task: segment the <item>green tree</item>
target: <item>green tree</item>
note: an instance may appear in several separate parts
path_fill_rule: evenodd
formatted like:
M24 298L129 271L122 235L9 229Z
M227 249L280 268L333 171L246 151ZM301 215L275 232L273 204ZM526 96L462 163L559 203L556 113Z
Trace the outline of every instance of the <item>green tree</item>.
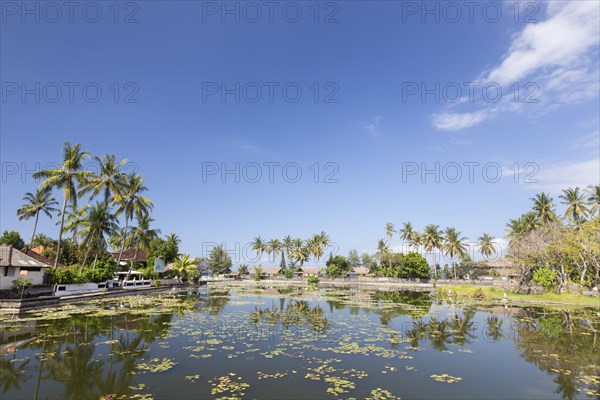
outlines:
M216 245L212 250L209 256L209 265L211 270L213 274L217 275L231 272L232 261L230 257L225 250L222 245Z
M92 176L91 172L83 170L83 162L89 156L89 152L81 150L81 144L72 145L65 141L63 152L63 163L59 168L39 171L33 174L33 179L44 179L39 188L53 188L62 189L64 197L61 213L61 222L59 232L55 261L53 269L56 269L60 258L66 208L69 202L77 206L78 188L87 181L86 180Z
M387 239L388 238L387 242L389 243L390 242L392 238L394 233L396 232L394 224L388 222L385 227L386 235Z
M257 254L259 261L262 255L266 250L266 246L264 241L260 236L256 236L258 237L255 237L252 244L252 248Z
M198 267L194 260L190 258L188 254L183 254L182 256L174 261L172 265L173 269L177 271L178 275L182 280L186 280L195 270L196 272Z
M592 217L597 214L600 219L600 184L595 185L589 185L586 191L587 191L589 195L588 199L587 199L590 205L590 216Z
M117 232L118 228L117 219L109 210L105 203L96 203L95 206L91 207L86 218L83 223L84 228L81 233L85 247L85 255L81 267L82 272L90 251L95 252L95 259L105 254L107 245L106 237L113 235Z
M477 239L480 250L481 255L485 258L487 258L496 253L496 249L494 246L494 237L486 233L485 233Z
M26 203L22 207L17 210L17 215L19 216L19 220L28 220L33 217L35 218L33 230L30 242L30 247L32 245L37 228L40 212L44 212L49 218L52 218L52 213L59 211L55 206L59 204L52 195L50 188L45 188L36 190L35 194L30 192L26 193L23 199Z
M401 277L414 278L428 278L430 271L429 265L427 261L424 257L419 254L415 252L409 252L404 256L401 271Z
M334 277L342 276L346 276L350 270L350 266L345 257L339 255L331 256L326 263L327 275Z
M266 253L273 256L273 262L274 260L276 255L280 250L282 246L280 241L277 239L272 239L267 243L266 248Z
M94 159L99 165L99 173L91 175L86 181L82 189L82 194L90 192L90 200L94 197L101 194L105 206L107 206L112 199L115 193L120 193L127 185L128 175L122 171L123 167L127 164L128 160L124 159L117 163L115 154L110 155L106 154L101 157L95 156Z
M537 220L540 225L550 222L555 222L559 219L554 210L554 206L552 203L553 199L551 198L549 194L542 192L543 193L536 194L536 196L531 199L534 203L532 208L535 214Z
M443 234L439 229L439 225L430 224L425 227L422 237L422 244L427 252L433 254L433 259L434 268L436 268L435 255L434 251L442 249L443 243ZM437 279L437 273L436 276Z
M246 275L249 273L249 269L248 264L240 264L238 267L238 273L241 275Z
M409 239L409 246L413 248L415 251L419 251L420 246L423 244L423 240L421 235L417 231L413 231Z
M18 232L16 231L9 231L5 230L0 238L0 244L7 245L11 245L15 248L18 249L22 249L25 245L25 243Z
M463 256L466 252L466 247L464 241L468 239L465 237L461 237L461 233L454 228L448 227L445 231L443 241L442 248L445 254L450 257L451 260L453 260L458 256ZM456 263L452 261L453 269ZM456 278L456 272L455 274L455 280Z
M78 235L79 229L83 224L84 220L87 218L89 209L89 204L83 204L81 207L77 208L77 206L73 204L69 204L66 211L65 224L64 229L68 232L72 232L72 237L77 239ZM57 225L61 222L57 221ZM61 214L59 211L59 217Z
M587 207L587 203L585 199L585 194L580 194L579 186L575 188L570 188L563 190L563 194L558 197L563 200L560 202L568 207L565 211L564 216L572 222L576 224L580 224L588 217L589 211Z
M349 251L347 258L348 263L350 268L355 268L360 266L361 264L361 260L356 249L353 249Z
M181 240L176 234L172 233L167 235L165 243L165 253L163 256L167 264L173 261L178 257L179 253L179 245L181 244Z
M125 226L122 231L121 244L117 263L119 266L125 246L127 238L129 221L136 217L139 219L149 214L153 207L152 202L142 194L148 190L144 183L144 178L135 174L129 174L123 189L115 193L113 203L117 205L116 216L123 215L125 219Z

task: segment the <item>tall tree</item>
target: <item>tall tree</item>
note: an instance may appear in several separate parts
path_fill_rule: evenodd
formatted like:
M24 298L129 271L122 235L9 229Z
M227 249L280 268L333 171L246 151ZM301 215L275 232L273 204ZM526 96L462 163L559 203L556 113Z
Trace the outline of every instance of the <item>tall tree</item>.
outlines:
M570 188L563 190L563 194L558 197L564 201L560 202L568 207L563 215L572 222L576 224L582 223L587 217L589 213L589 209L587 207L587 203L585 199L585 194L580 194L579 186L575 188Z
M394 233L396 232L394 224L388 222L385 226L386 236L388 239L388 243L390 242L392 238Z
M256 251L259 260L264 252L266 251L266 246L264 241L260 236L256 236L258 237L255 237L252 243L252 250Z
M211 270L213 274L217 274L228 273L231 271L232 262L230 257L225 250L221 244L213 248L209 256L209 265Z
M63 160L62 165L58 168L39 171L33 174L33 179L44 179L39 188L57 188L63 191L64 198L61 213L61 220L57 248L57 252L53 268L56 269L60 256L64 226L65 212L68 202L77 205L78 188L92 176L91 172L83 170L83 162L89 156L89 152L81 150L81 144L72 145L65 141L63 152Z
M592 217L597 214L600 219L600 184L595 185L589 185L586 191L587 191L589 195L588 199L587 199L590 205L590 216Z
M89 252L94 250L96 257L106 251L107 243L106 237L113 235L117 232L118 228L117 218L113 215L105 204L96 202L95 206L91 207L86 218L83 223L83 228L81 232L86 249L86 252L81 267L81 271L84 268Z
M97 195L101 194L105 205L108 206L109 202L115 194L123 190L127 185L128 175L122 170L128 161L124 159L117 163L115 154L110 155L106 154L101 158L95 155L94 160L99 164L99 173L91 176L85 183L82 189L82 194L90 192L90 200Z
M497 250L494 246L493 242L495 238L492 236L486 233L483 234L483 235L478 238L478 244L480 248L480 252L483 257L487 258L493 254L495 254Z
M418 252L420 247L423 243L422 239L422 235L418 232L417 231L413 231L409 239L409 244L414 250Z
M558 218L554 210L554 206L552 203L553 199L551 198L549 194L543 192L537 194L531 199L534 203L532 208L536 215L537 220L542 225L549 222L554 222L558 220Z
M17 210L17 215L19 216L19 220L27 220L34 217L35 219L32 235L29 245L32 247L33 242L37 228L40 212L44 212L49 218L52 218L52 213L59 211L55 206L59 204L52 195L50 188L45 188L36 190L35 194L30 192L26 193L23 199L26 203L22 207Z
M153 207L152 202L142 194L148 190L144 183L144 178L136 174L129 174L126 184L122 191L116 192L113 203L117 205L116 216L124 215L125 221L125 226L122 232L121 246L117 262L119 266L121 260L127 238L129 222L135 217L139 219L149 214Z
M412 224L409 222L405 222L402 227L399 231L401 239L405 241L409 241L411 238L414 231Z
M87 203L78 208L74 204L70 204L67 208L66 212L65 221L65 225L64 229L69 232L72 232L72 237L75 238L78 236L78 232L80 227L88 216L89 206Z
M282 247L281 242L277 239L273 239L268 242L266 246L266 250L267 254L271 255L272 253L273 257L273 262L275 259L275 257L281 248Z
M459 255L461 257L467 254L464 242L468 239L465 237L461 237L461 232L452 227L448 227L444 232L443 239L442 248L445 254L449 256L452 260ZM453 260L452 265L454 273L454 277L456 280L456 264Z
M433 262L436 273L435 276L437 279L437 269L435 259L435 255L434 250L442 250L443 238L442 232L439 229L439 225L429 224L424 229L422 237L422 243L426 251L433 254Z

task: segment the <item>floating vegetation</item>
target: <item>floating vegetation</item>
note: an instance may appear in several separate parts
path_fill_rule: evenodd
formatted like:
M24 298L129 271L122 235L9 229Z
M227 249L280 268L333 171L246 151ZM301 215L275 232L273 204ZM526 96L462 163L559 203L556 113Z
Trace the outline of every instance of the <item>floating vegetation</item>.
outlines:
M458 377L454 377L450 375L446 374L441 374L443 375L431 375L430 377L439 382L450 383L448 384L452 383L462 381L462 378Z
M365 399L368 400L394 400L398 399L399 400L400 398L393 395L390 391L379 388L375 389L370 391L370 396Z
M236 378L236 373L229 373L228 375L222 376L208 382L212 384L211 395L220 395L228 392L229 396L227 397L218 396L219 399L237 399L242 397L245 395L245 391L250 387L250 385L241 381L242 380L241 376Z
M134 373L141 374L148 372L156 373L157 372L163 372L169 370L179 363L167 358L159 359L160 358L155 358L145 363L138 364Z
M185 376L184 378L189 381L193 383L195 383L199 380L201 376L198 373L197 375L193 375Z

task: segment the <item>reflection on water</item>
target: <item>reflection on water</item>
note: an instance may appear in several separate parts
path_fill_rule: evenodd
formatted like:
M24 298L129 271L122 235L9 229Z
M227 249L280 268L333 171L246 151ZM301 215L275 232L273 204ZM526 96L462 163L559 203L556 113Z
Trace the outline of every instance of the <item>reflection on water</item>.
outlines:
M233 290L204 288L197 292L94 302L83 306L70 305L60 309L42 310L18 316L0 315L0 388L3 399L30 398L110 399L125 398L215 398L220 397L275 398L371 397L460 398L600 398L599 311L592 309L564 309L533 307L507 307L500 304L458 304L438 301L428 292L374 292L355 290L316 290L252 287Z

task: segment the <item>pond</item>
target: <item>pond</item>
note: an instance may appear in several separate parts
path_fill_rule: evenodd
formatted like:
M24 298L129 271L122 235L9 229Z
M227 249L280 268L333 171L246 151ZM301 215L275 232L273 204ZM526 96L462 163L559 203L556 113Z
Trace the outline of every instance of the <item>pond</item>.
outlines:
M435 298L435 293L414 291L386 292L341 289L248 287L215 287L182 294L170 293L101 300L15 315L0 315L0 390L2 399L116 399L120 398L159 399L237 398L278 399L366 398L373 399L445 399L600 398L599 310L587 308L547 308L490 302L460 303Z

